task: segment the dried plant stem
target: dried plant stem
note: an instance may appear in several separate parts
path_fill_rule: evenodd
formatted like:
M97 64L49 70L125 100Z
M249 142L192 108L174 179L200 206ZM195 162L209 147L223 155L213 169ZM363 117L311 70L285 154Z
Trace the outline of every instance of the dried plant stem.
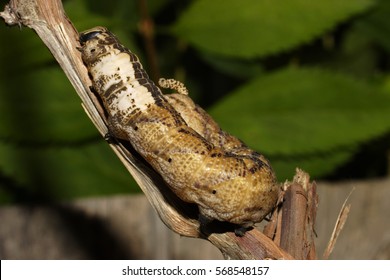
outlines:
M338 237L341 231L344 226L348 216L351 206L350 204L346 204L354 189L352 189L348 196L345 200L340 211L333 231L330 239L323 255L323 259L328 259L333 250Z
M280 198L285 200L285 204L275 211L271 221L265 229L265 234L256 229L249 231L242 237L238 237L232 232L213 233L205 237L200 231L195 208L179 200L169 189L158 174L153 171L132 149L119 143L109 144L113 150L137 182L164 223L173 231L184 236L207 239L220 249L226 259L270 259L315 258L314 241L313 243L315 214L317 207L317 197L314 184L309 184L308 175L303 172L299 171L293 183L285 184L286 196ZM105 135L107 131L106 121L101 106L89 89L91 82L78 50L78 33L65 14L60 0L11 0L0 15L10 25L23 25L33 29L50 50L72 84L81 99L83 107L93 123L101 134Z

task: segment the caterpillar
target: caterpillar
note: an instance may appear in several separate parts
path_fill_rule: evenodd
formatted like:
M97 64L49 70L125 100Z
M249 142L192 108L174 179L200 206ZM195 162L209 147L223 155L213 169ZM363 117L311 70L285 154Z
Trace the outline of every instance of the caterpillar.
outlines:
M162 177L171 189L181 200L198 205L200 219L208 221L216 220L235 224L241 228L247 228L264 219L276 205L279 192L279 185L268 160L262 155L252 150L235 137L223 131L211 117L188 97L186 88L179 82L172 80L160 80L160 86L177 89L179 93L163 95L160 89L149 78L136 55L124 47L115 36L104 27L96 27L80 33L81 54L92 81L93 88L100 97L107 115L109 132L113 137L130 142L134 148Z

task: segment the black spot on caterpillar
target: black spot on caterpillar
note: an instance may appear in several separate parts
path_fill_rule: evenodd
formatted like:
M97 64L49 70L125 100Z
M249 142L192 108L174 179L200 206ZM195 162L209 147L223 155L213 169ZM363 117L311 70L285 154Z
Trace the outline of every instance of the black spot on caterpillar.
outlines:
M170 80L163 80L160 84L164 87L176 88L181 94L163 95L160 90L149 78L135 54L126 49L113 34L103 27L97 27L80 34L82 58L89 71L95 91L100 95L109 120L110 134L117 138L129 141L135 149L162 177L178 197L184 201L198 205L202 219L224 221L248 227L262 220L274 207L278 198L279 186L271 166L265 157L249 148L236 138L221 130L213 119L186 95L187 91L181 83Z

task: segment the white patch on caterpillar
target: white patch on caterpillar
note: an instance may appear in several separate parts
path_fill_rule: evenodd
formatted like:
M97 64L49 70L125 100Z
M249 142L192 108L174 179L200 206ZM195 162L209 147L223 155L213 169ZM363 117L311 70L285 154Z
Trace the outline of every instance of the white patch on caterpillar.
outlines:
M115 115L119 111L125 110L134 106L141 110L145 110L149 104L155 103L155 101L146 87L140 84L135 78L135 74L134 69L130 63L129 65L129 56L125 53L120 53L116 50L111 53L109 53L101 58L98 66L91 67L92 76L97 78L106 77L106 81L102 86L102 90L107 91L112 86L122 81L124 85L127 85L126 90L118 92L111 103L111 115Z
M149 105L155 102L152 96L146 87L141 85L136 81L132 82L133 87L127 87L127 90L119 92L117 95L117 107L119 111L126 110L130 107L134 106L142 111L147 109L148 105Z

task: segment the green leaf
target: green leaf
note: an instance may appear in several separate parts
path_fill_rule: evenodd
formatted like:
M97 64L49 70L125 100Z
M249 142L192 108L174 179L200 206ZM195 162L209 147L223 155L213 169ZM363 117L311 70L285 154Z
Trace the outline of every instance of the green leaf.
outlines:
M86 115L81 106L80 100L63 73L58 67L46 67L42 69L37 69L33 72L22 73L20 78L15 75L11 75L0 84L1 95L0 96L0 138L21 142L45 143L50 142L78 142L97 137L97 132Z
M270 155L269 159L273 168L276 172L279 181L290 180L295 174L295 169L299 168L309 173L312 178L320 178L327 174L331 174L336 168L344 163L350 159L356 152L356 147L350 147L352 148L342 149L333 152L323 153L296 156L288 157L289 156L282 157L274 156Z
M25 28L21 30L17 28L7 28L2 27L0 30L0 35L2 39L2 44L0 44L0 59L2 62L0 65L0 80L6 80L7 77L3 76L11 73L16 76L19 76L22 71L25 71L34 67L38 67L44 65L48 65L54 61L52 55L39 38L31 29Z
M259 62L254 60L247 60L234 58L223 56L219 56L213 55L209 53L202 53L201 55L204 60L209 64L219 71L228 75L241 78L252 78L257 76L264 72L263 68Z
M221 55L249 58L277 53L311 41L336 25L352 16L367 10L373 2L368 0L340 1L336 0L318 1L296 0L285 1L253 0L216 0L212 1L204 0L195 1L172 28L173 33L197 47L207 51L217 53Z
M210 111L222 127L234 135L238 136L250 146L274 158L286 157L305 159L318 155L320 157L329 153L350 151L360 144L390 131L389 115L390 111L390 96L374 86L347 76L318 69L302 69L290 68L272 74L257 78L231 94L213 107ZM292 166L292 171L297 166Z
M129 1L121 0L111 1L109 6L104 2L87 0L83 1L75 0L69 0L64 3L64 8L72 22L78 30L80 32L98 26L106 26L110 31L116 35L125 46L137 54L141 53L138 48L133 37L135 32L138 31L137 26L139 19L139 11L137 3L134 1Z
M139 190L131 176L112 152L108 145L102 140L91 144L72 147L39 147L23 146L0 142L0 165L1 175L7 179L8 183L6 188L3 187L0 201L10 197L15 201L20 201L24 199L32 200L36 199L43 200L61 200L82 197L134 192ZM5 192L8 196L3 196Z
M17 201L46 200L60 200L88 196L93 196L133 192L139 190L132 178L108 146L101 138L82 108L80 100L64 74L55 62L52 56L37 36L28 29L10 29L0 28L0 34L4 42L0 47L0 57L3 62L0 66L0 203L7 203ZM67 10L79 28L84 29L99 25L107 25L112 22L109 18L87 10L83 1L66 1ZM128 46L132 46L131 38L127 32L121 38ZM119 20L112 25L124 25Z
M95 1L88 6L88 1L71 0L63 3L64 4L64 8L67 13L68 17L72 20L73 25L77 28L79 32L84 30L89 29L95 26L111 26L112 20L107 16L108 12L112 5L105 5L105 14L100 14L100 4L103 4L103 2Z
M97 137L98 133L89 120L81 106L81 101L64 74L55 62L52 56L40 40L37 35L27 29L20 30L16 29L0 29L0 34L6 43L0 45L0 55L3 62L0 66L0 139L9 141L35 143L68 144L78 142L88 141Z
M390 53L390 40L389 36L390 30L390 23L388 19L390 11L390 2L387 0L379 0L375 8L369 15L363 18L356 22L356 26L358 30L362 32L366 37L371 39L375 42L383 47Z

